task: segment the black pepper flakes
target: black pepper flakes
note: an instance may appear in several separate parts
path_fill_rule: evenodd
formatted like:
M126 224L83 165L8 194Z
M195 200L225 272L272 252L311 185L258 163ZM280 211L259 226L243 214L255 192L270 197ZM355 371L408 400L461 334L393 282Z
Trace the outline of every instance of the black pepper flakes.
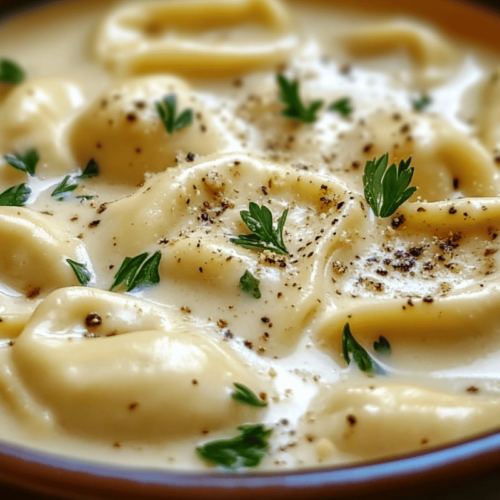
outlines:
M399 215L401 216L394 217L391 222L391 226L395 229L402 225L405 221L405 219L404 215Z
M353 415L352 414L348 414L346 417L346 419L350 426L354 426L357 422L357 418Z
M85 319L85 325L89 328L94 328L100 326L102 323L102 319L100 315L94 312L92 312L87 315Z

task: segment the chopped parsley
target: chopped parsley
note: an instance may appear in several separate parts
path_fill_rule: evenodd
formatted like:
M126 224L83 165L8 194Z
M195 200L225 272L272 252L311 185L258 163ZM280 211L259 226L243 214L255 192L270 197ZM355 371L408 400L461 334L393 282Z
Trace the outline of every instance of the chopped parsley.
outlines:
M0 206L11 206L20 207L24 206L29 197L31 193L31 188L27 184L23 183L12 187L0 194Z
M328 110L337 112L346 118L350 116L350 115L353 111L350 100L349 98L342 98L332 103L328 108Z
M8 164L17 169L26 172L34 177L36 168L40 158L38 151L35 149L28 149L24 154L16 153L12 154L8 154L4 157Z
M406 201L413 195L417 188L415 187L408 187L413 177L414 168L410 167L411 157L406 161L401 160L397 169L395 162L386 170L388 163L388 153L379 158L367 161L365 166L363 178L364 192L365 198L376 216L384 218L390 216Z
M85 265L74 261L70 259L66 259L67 263L71 266L77 278L81 285L87 286L91 279L91 274L88 270Z
M247 270L241 277L239 283L240 288L245 292L251 295L257 299L261 298L261 293L259 288L260 280L256 278Z
M261 399L254 393L250 389L243 385L238 383L232 384L237 388L231 395L233 399L243 404L254 407L258 408L267 407L267 403Z
M60 196L60 201L65 196L76 189L78 186L78 184L70 184L69 181L71 176L69 175L68 174L54 190L51 194L51 196L55 197L56 196Z
M352 359L361 371L374 374L385 374L385 371L354 338L350 330L349 323L346 323L343 330L342 339L342 348L343 356L348 365L349 365Z
M269 447L268 440L273 431L272 429L267 429L261 424L247 425L236 427L242 433L234 438L217 440L209 442L197 447L196 451L199 457L210 463L232 469L243 467L254 467L258 466L264 457Z
M432 100L431 99L428 95L424 94L418 99L412 101L414 111L422 111L431 104Z
M11 84L18 84L22 82L25 78L25 73L23 69L19 65L13 61L9 59L0 59L0 82Z
M83 172L78 178L83 179L88 178L92 178L98 176L99 172L99 167L95 160L91 159L87 164Z
M230 241L235 244L249 249L268 250L287 256L288 252L283 241L283 230L288 212L288 208L283 212L278 222L277 230L273 226L272 212L265 206L259 207L255 202L249 202L249 211L240 211L241 218L248 228L253 233L248 235L246 234L240 235L236 238L231 238Z
M378 354L386 356L391 354L391 347L387 339L383 336L379 336L379 340L374 342L374 349Z
M308 107L305 106L300 97L299 92L299 81L297 80L290 81L281 73L277 75L277 81L280 91L279 95L280 99L286 106L281 114L283 116L308 123L314 123L317 119L317 113L323 104L323 101L317 100L310 103Z
M162 102L157 102L156 107L159 115L168 133L171 134L186 127L192 123L193 119L193 113L192 109L188 108L183 111L177 116L177 111L176 94L171 94L164 97Z
M161 251L156 251L150 258L148 252L132 257L126 257L123 262L120 268L114 277L114 281L110 289L111 292L116 288L121 285L125 288L127 292L138 291L160 283L159 266L161 258Z

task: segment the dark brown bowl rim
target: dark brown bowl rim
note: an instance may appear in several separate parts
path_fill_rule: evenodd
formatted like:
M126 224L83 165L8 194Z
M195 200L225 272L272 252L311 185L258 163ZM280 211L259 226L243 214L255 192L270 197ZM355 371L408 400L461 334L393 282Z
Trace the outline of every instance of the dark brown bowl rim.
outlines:
M134 498L154 499L159 498L195 498L202 494L213 496L219 499L248 499L258 497L264 499L303 499L313 494L315 499L326 498L361 498L369 492L371 498L391 498L403 491L415 493L429 491L435 487L466 480L471 477L493 470L500 464L500 430L492 432L455 443L412 454L353 465L277 472L209 472L197 473L148 468L142 468L103 464L75 459L0 442L0 483L64 498L106 499L119 498L123 499Z

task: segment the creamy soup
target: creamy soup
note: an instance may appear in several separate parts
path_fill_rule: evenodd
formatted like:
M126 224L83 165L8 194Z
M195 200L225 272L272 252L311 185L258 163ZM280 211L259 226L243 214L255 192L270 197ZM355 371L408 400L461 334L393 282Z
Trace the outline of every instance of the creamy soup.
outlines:
M268 0L147 1L123 3L74 0L53 4L4 20L0 27L0 240L0 438L8 442L88 460L158 468L203 470L215 467L274 470L350 463L427 449L497 428L500 421L500 320L499 251L500 217L500 73L497 55L461 43L432 26L406 18L335 11L326 4L290 3Z

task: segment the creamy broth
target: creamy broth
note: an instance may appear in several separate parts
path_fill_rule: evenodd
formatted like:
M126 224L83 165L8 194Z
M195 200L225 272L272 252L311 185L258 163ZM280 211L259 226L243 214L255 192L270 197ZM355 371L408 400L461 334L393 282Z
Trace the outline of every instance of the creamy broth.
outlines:
M452 39L435 28L413 20L335 10L326 5L256 1L144 2L127 4L74 0L52 4L5 20L0 27L0 55L18 62L28 73L24 83L0 87L0 192L24 182L33 190L24 207L0 207L0 438L8 442L95 461L149 467L202 470L211 466L195 454L198 445L238 435L238 425L261 424L273 431L260 469L274 470L349 463L426 449L498 427L500 412L500 352L498 238L500 227L500 74L498 56ZM390 217L376 217L365 199L362 180L365 163L388 153L390 163L413 158L415 194ZM288 208L283 236L289 255L242 248L229 240L249 232L239 215L253 202L271 209L274 225ZM138 291L109 290L125 257L160 252L159 283ZM324 101L314 123L301 123L283 116L276 76L278 72L299 81L303 102ZM342 331L347 321L355 338L385 370L385 375L366 374L342 357ZM170 135L158 115L157 104L173 93L177 99L177 112L193 109L193 122ZM34 177L12 167L3 157L34 148L41 154ZM244 385L269 404L264 409L243 405L232 397L235 382ZM256 299L238 286L246 270L260 280L261 297ZM88 287L81 286L67 259L84 265L91 275ZM66 176L79 187L61 197L50 195ZM99 165L98 177L77 179L91 158ZM354 110L346 116L327 107L345 97ZM390 342L391 353L385 356L373 349L381 334ZM412 104L427 95L431 102L420 111Z

